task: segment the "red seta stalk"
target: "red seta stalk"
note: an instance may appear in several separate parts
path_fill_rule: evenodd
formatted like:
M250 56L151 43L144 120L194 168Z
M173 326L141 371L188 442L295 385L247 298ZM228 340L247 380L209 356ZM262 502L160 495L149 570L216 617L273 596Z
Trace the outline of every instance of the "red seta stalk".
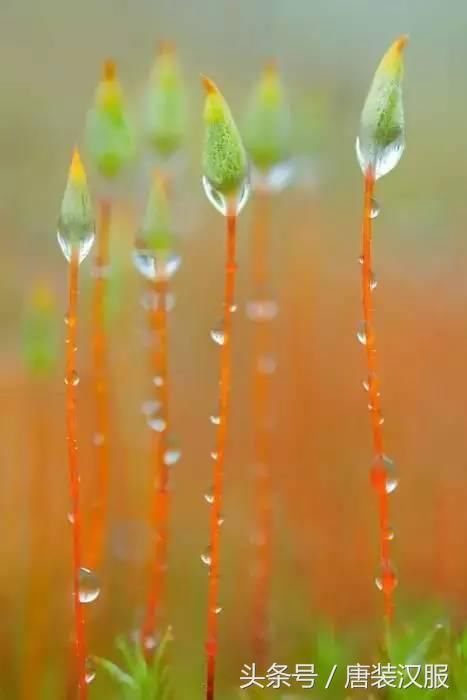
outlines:
M229 210L226 217L227 229L223 329L223 343L221 347L219 397L219 423L217 428L216 451L213 475L213 488L210 521L209 570L207 621L206 654L207 669L206 700L213 700L214 694L218 639L219 583L220 543L220 529L222 521L223 486L225 456L228 434L228 422L230 402L231 374L232 309L234 303L236 268L236 235L237 217L236 212Z
M253 410L253 437L255 512L254 567L252 621L252 647L255 660L260 666L266 664L269 641L268 636L271 574L271 547L272 543L270 452L270 435L267 424L271 378L270 374L262 369L262 361L270 351L270 322L260 320L254 323L253 380L252 402ZM252 276L254 300L261 300L265 298L267 279L266 256L268 248L269 197L265 190L259 189L255 195L254 206L254 219L252 241Z
M109 263L109 239L111 220L111 202L107 199L102 199L100 203L100 211L99 224L97 231L97 243L94 269L95 275L92 304L92 352L94 383L95 415L95 427L94 444L97 467L97 492L96 501L91 522L91 537L89 549L89 565L92 570L98 567L102 559L102 555L108 504L109 460L109 421L107 337L105 322L105 304L107 285L107 270Z
M363 317L366 353L368 393L373 446L373 464L371 472L371 482L377 496L379 527L379 542L381 566L380 585L383 593L385 618L389 623L392 619L394 610L393 595L396 580L391 564L390 549L389 502L387 487L387 472L384 460L384 452L380 388L377 372L376 343L373 322L372 288L373 284L372 261L372 217L373 197L375 182L374 172L370 168L366 173L364 179L364 202L362 240L362 295Z
M76 387L78 382L75 360L76 356L77 338L78 309L79 250L75 245L73 249L69 265L69 294L67 318L66 355L65 379L66 385L66 432L71 503L72 550L73 562L72 572L73 580L73 595L75 626L75 648L78 671L79 700L87 700L85 623L84 618L84 613L79 594L80 584L81 556L81 520L80 497L80 478L78 456Z
M161 404L158 417L162 422L163 428L161 432L152 431L152 452L154 483L153 499L151 517L153 531L155 535L155 547L151 567L150 585L145 618L142 629L142 641L148 653L154 645L154 636L159 633L164 612L168 545L169 495L169 478L168 467L165 461L169 420L168 352L167 311L167 303L168 283L166 278L163 276L151 284L149 290L150 298L149 325L154 346L151 355L151 371L157 387L157 399Z

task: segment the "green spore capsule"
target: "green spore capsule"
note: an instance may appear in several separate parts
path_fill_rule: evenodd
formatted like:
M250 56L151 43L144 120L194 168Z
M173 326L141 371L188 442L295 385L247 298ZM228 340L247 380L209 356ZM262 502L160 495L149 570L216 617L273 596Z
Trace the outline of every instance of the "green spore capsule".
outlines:
M260 80L251 97L244 124L244 139L247 150L255 167L259 170L265 172L282 163L290 156L291 143L291 126L290 111L285 99L282 85L275 62L271 61L267 65Z
M61 206L57 229L57 238L61 249L67 261L71 261L73 252L77 253L79 264L83 261L89 253L94 241L95 229L93 211L86 176L78 150L75 149L73 155L66 187Z
M166 182L161 173L155 172L141 226L136 239L134 254L134 264L138 271L149 280L167 279L173 276L180 266L180 257L173 252L173 236Z
M104 177L112 179L119 175L122 169L131 161L135 154L135 138L123 96L121 87L116 75L115 64L111 61L107 61L104 65L103 77L96 91L94 104L88 114L86 125L86 142L87 150L96 170Z
M59 343L59 336L56 318L54 299L47 284L41 283L34 289L25 311L22 322L22 354L25 365L31 374L39 378L45 377L52 374L57 364Z
M360 130L356 143L357 159L364 174L371 173L376 180L388 173L398 164L405 147L404 117L402 95L403 61L403 50L408 40L408 36L403 36L394 42L382 59L375 74L361 114Z
M209 78L203 78L203 82L206 92L206 98L204 110L205 133L202 163L204 179L203 181L206 193L211 202L225 215L224 207L222 203L226 199L239 202L237 213L246 201L245 191L248 187L248 161L240 134L225 100L215 84ZM213 198L217 198L218 204Z
M160 47L146 90L144 109L144 124L146 139L157 154L167 159L180 148L185 134L186 124L186 104L185 91L175 50L172 44L164 42Z

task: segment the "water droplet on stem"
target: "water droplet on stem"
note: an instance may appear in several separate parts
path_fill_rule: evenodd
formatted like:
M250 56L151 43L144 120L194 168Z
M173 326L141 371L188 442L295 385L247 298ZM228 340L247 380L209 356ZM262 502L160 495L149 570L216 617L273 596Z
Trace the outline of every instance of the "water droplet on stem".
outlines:
M216 344L221 346L224 345L225 341L225 334L223 328L220 326L216 326L216 327L211 329L210 334L210 335L212 339Z
M73 370L70 374L66 375L64 380L67 385L77 386L80 382L80 378L76 370Z
M201 555L201 560L205 565L210 566L212 562L211 550L209 546Z
M79 599L82 604L88 604L93 602L100 596L100 586L96 574L91 570L81 566L79 573Z
M242 184L238 193L233 201L214 188L208 179L203 175L202 180L203 188L208 199L215 209L224 216L226 216L231 213L238 215L242 211L248 200L250 192L250 185L248 180L245 180Z
M371 201L371 205L370 218L373 219L377 218L380 213L380 206L377 201L373 198Z

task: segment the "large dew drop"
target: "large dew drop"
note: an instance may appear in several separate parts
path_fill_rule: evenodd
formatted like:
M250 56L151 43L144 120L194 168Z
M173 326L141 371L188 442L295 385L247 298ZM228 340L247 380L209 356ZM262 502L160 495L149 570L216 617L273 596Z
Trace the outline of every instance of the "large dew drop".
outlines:
M227 197L213 187L209 180L204 175L202 179L203 188L208 199L215 208L218 211L224 216L231 214L237 215L241 212L248 200L250 192L250 185L247 179L245 180L242 185L239 192L233 201L228 199Z
M89 656L86 660L85 675L85 680L87 685L91 684L94 680L96 676L96 667L94 661Z
M361 321L357 330L357 339L359 343L365 346L366 346L367 342L367 330L365 321Z
M396 575L392 568L389 566L384 569L380 575L375 578L375 584L378 590L382 591L386 593L392 593L398 584L398 580Z
M165 431L167 426L166 420L161 417L156 416L152 417L148 417L147 421L148 427L156 432L161 433Z
M93 602L100 596L100 586L96 574L88 568L81 567L79 573L79 599L82 604L88 604Z
M380 206L377 201L373 198L371 201L371 205L370 216L371 219L374 219L378 217L380 213Z
M396 469L394 461L390 459L387 455L381 455L374 462L371 473L371 479L374 487L378 490L384 489L389 494L395 491L398 485L398 479L396 473Z
M356 140L356 148L357 158L363 173L365 174L370 171L373 172L375 180L381 178L395 168L401 158L405 148L405 142L402 130L397 137L385 146L377 146L373 140L363 132Z
M176 464L180 460L181 456L181 449L175 446L170 446L165 450L163 461L166 466L172 466Z
M133 261L136 268L141 275L147 279L153 281L168 280L176 273L180 266L181 262L181 257L173 253L158 256L153 250L136 248L133 252Z
M295 169L293 160L287 160L270 167L267 171L261 171L253 167L251 173L251 183L254 191L265 192L273 194L284 190L291 182L294 175Z
M223 328L219 326L216 327L211 329L210 334L211 337L214 342L218 345L224 345L226 337Z
M77 386L80 382L80 378L76 370L72 370L72 372L71 373L66 375L64 379L65 384L73 386Z
M210 566L212 562L212 559L210 547L208 547L201 555L201 560L206 566Z
M214 494L212 488L204 494L204 498L206 502L210 505L212 505L214 502Z
M57 238L61 251L68 262L71 262L72 254L76 249L79 265L88 255L94 242L95 236L94 232L91 231L84 235L78 240L69 236L65 230L57 230Z

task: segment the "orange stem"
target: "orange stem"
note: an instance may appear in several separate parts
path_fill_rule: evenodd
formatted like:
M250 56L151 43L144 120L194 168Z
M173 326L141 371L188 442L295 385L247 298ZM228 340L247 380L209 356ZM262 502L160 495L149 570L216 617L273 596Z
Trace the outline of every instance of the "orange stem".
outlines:
M107 270L109 263L109 240L111 217L111 204L109 200L103 199L100 203L100 223L97 234L97 244L95 260L95 278L92 303L93 363L95 407L96 412L95 425L94 446L97 464L97 494L91 524L91 538L89 552L89 565L93 570L100 564L102 557L104 536L108 507L109 457L109 418L107 338L105 318L105 305L107 285Z
M237 218L236 213L229 212L227 216L227 231L225 275L223 341L221 348L220 367L219 402L219 422L217 430L216 451L213 474L213 499L211 507L210 525L209 570L206 649L207 671L206 700L213 700L214 696L215 672L217 653L218 636L217 629L217 616L219 604L219 567L220 545L220 529L222 513L223 483L225 455L228 433L228 423L231 381L231 348L232 326L232 307L234 303L236 263L235 259L236 239L236 226Z
M364 182L364 203L362 241L362 298L364 331L366 339L365 345L366 349L368 393L373 445L373 464L371 472L371 480L377 496L379 516L379 541L381 564L381 581L384 600L384 611L386 619L390 621L393 616L393 591L395 583L395 578L391 568L390 553L389 524L389 500L386 487L387 475L382 459L384 452L380 390L380 384L377 376L376 343L373 322L372 287L372 221L371 214L375 180L373 171L369 169L365 175Z
M270 435L267 424L270 387L270 375L261 370L261 359L270 351L270 324L267 320L254 322L254 364L253 387L253 440L256 513L254 568L254 582L252 618L253 652L255 660L262 667L266 662L268 651L268 620L271 574L271 547L272 541L271 500L270 445ZM254 300L265 300L267 282L266 255L268 248L268 197L267 192L259 190L255 197L255 215L252 240L252 272Z
M77 422L77 412L76 393L77 375L75 362L77 343L78 304L79 250L74 246L70 262L69 277L69 295L67 319L66 354L66 433L69 473L70 495L71 499L73 575L73 594L75 625L75 648L78 670L79 700L87 700L85 626L83 609L79 596L80 571L81 567L81 521L80 498L80 479L78 457Z
M157 399L162 403L158 415L164 424L162 432L152 431L152 452L154 480L153 500L151 517L155 540L155 547L151 567L150 586L145 619L142 630L142 640L148 651L150 650L150 642L159 630L164 608L167 564L169 505L169 493L168 489L169 475L165 460L169 420L168 354L167 313L166 307L168 287L167 278L161 278L151 285L149 291L154 293L154 301L150 299L149 323L154 345L151 355L151 367L153 378L157 378Z

